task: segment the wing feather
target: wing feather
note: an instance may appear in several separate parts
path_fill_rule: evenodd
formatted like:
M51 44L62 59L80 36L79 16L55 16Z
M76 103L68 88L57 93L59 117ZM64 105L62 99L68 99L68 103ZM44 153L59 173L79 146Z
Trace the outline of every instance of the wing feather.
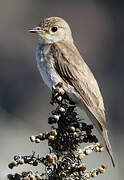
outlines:
M84 61L81 57L75 46L70 45L70 46L61 42L59 43L53 44L51 48L55 49L53 50L51 49L55 60L54 65L55 68L58 73L63 80L68 83L75 88L75 90L79 93L81 97L83 102L90 112L97 120L98 121L100 126L105 126L105 121L104 106L102 97L97 83L92 73L85 62ZM61 50L60 48L61 46Z

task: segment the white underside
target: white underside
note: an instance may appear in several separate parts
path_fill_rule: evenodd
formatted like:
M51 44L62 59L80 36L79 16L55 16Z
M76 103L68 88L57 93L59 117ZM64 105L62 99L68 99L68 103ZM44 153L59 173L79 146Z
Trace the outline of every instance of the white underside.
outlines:
M56 87L54 86L60 82L60 81L56 72L51 62L50 61L46 63L42 54L42 52L39 48L39 45L36 50L36 56L37 66L41 75L43 80L47 86L51 89L53 88L51 87Z

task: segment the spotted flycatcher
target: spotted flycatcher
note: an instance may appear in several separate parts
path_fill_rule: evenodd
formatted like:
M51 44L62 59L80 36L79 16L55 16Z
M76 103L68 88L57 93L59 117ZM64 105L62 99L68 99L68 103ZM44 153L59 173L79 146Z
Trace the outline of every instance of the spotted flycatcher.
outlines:
M111 145L110 145L107 133L106 122L103 99L100 92L97 82L94 77L91 71L85 62L80 55L78 51L73 42L72 34L69 26L65 20L61 18L57 17L51 17L42 20L38 26L28 31L38 34L39 42L36 51L36 55L37 65L41 75L44 81L50 89L54 88L59 82L63 82L63 87L66 93L73 102L77 104L80 108L86 112L88 116L92 121L98 129L104 140L109 154L112 161L114 167L115 165Z

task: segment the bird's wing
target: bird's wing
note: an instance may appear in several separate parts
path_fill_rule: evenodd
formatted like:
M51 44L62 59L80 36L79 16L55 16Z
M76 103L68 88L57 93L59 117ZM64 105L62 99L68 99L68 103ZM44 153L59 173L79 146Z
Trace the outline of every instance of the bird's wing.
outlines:
M97 83L92 73L85 62L84 61L81 57L75 46L69 45L62 43L56 43L51 46L51 50L52 54L54 57L55 63L54 61L54 66L56 70L62 79L67 83L68 83L73 86L78 93L79 93L84 104L90 112L97 120L99 123L100 127L103 126L105 127L105 121L104 106L102 97Z
M97 83L92 73L82 58L74 45L68 45L61 42L62 43L57 43L52 45L51 48L51 55L55 57L52 58L55 60L54 65L55 68L58 73L63 80L70 85L74 87L76 91L80 94L82 103L83 103L96 120L98 124L94 123L98 129L97 125L99 125L101 131L99 131L101 135L102 135L111 158L114 167L115 163L113 155L111 146L109 142L107 133L104 110L104 106L102 97Z

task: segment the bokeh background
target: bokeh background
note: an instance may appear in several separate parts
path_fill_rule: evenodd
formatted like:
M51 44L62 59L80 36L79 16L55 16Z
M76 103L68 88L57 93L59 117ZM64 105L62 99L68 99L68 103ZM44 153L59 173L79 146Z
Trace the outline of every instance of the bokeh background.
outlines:
M42 154L44 154L47 148L46 144L35 145L29 142L30 135L49 130L47 123L47 118L50 114L51 108L52 108L49 104L50 91L44 84L36 67L35 54L35 50L37 42L37 37L33 34L29 34L27 30L39 24L41 17L58 16L65 18L70 25L72 30L75 43L87 63L93 72L98 82L104 98L105 105L108 122L109 135L116 161L116 168L113 169L108 155L105 150L104 155L91 155L91 161L92 167L96 167L104 161L108 163L109 167L105 174L96 178L102 180L104 179L119 180L123 179L124 173L124 120L123 122L124 114L124 100L123 96L124 90L124 11L124 5L123 1L119 1L79 0L64 0L60 1L56 0L5 0L0 0L0 180L6 179L6 175L10 172L14 172L9 170L7 166L15 154L31 154L33 149ZM16 172L21 171L17 167Z

